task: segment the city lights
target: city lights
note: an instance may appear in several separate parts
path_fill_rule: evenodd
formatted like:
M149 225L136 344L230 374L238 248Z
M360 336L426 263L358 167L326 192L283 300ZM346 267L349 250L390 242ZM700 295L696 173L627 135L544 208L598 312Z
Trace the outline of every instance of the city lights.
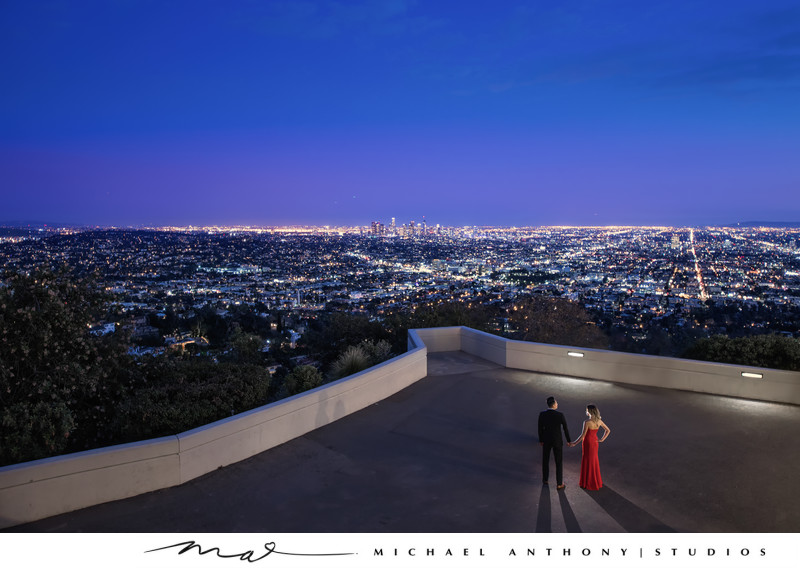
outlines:
M778 334L797 337L800 305L800 228L568 227L500 227L405 223L396 218L388 224L377 221L361 226L192 226L148 228L5 228L0 246L4 270L29 272L40 266L72 266L78 272L101 275L101 287L110 294L127 321L172 311L178 319L188 320L199 309L210 305L220 309L246 307L261 313L290 312L301 323L315 319L321 311L345 311L364 314L378 321L426 305L462 304L467 310L481 306L502 311L507 321L520 320L526 296L541 296L580 304L590 315L588 325L615 329L631 351L664 350L664 338L678 334L693 336ZM513 334L517 325L499 321L493 327ZM584 357L580 351L568 351L568 357ZM564 309L559 302L555 314Z

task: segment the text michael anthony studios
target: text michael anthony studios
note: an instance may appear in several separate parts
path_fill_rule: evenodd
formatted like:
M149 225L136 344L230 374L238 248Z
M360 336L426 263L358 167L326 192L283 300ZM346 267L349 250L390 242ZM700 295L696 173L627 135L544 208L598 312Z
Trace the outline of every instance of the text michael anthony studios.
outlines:
M536 564L558 565L560 570L584 568L587 564L596 569L640 569L644 563L654 569L774 569L792 569L797 559L800 534L674 534L587 535L579 538L562 535L545 539L521 534L466 535L448 534L403 534L383 536L379 534L327 535L288 535L266 542L256 534L242 537L233 536L213 537L150 546L145 552L151 564L187 563L224 559L227 563L268 564L274 568L296 568L314 561L319 568L378 569L415 568L413 569L521 568Z
M731 536L710 540L702 536L684 535L651 537L646 535L641 543L630 539L593 537L588 540L563 539L545 543L538 540L508 541L499 537L485 540L458 542L448 545L435 540L389 545L371 545L367 553L376 566L394 567L398 563L411 564L421 568L452 562L479 564L484 562L514 567L515 563L535 563L559 565L561 569L591 565L597 568L625 568L629 563L633 569L644 564L652 564L655 568L674 567L683 569L700 568L704 569L729 568L777 568L797 554L797 549L773 537L756 534L752 536L735 534Z

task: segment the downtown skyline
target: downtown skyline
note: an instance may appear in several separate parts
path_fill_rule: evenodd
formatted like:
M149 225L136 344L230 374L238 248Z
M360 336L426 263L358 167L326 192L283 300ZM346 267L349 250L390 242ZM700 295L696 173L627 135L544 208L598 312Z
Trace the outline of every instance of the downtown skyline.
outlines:
M154 2L37 4L10 1L0 28L0 75L8 87L0 96L1 221L40 221L91 226L368 225L371 220L426 221L447 226L716 226L748 221L794 222L800 219L798 151L800 144L798 7L782 0L757 6L750 2L590 3L508 2L490 9L480 2L212 2L163 4Z

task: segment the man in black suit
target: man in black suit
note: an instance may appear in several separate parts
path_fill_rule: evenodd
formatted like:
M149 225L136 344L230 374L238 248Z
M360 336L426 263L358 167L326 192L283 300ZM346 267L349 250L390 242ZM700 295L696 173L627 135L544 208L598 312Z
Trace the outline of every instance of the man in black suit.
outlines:
M548 485L550 452L553 451L556 467L557 489L562 489L566 487L563 480L562 454L563 450L562 427L568 443L571 441L565 417L561 412L557 411L558 403L554 397L550 395L547 399L548 409L540 413L538 421L538 433L540 444L543 448L542 470L543 474L543 483Z

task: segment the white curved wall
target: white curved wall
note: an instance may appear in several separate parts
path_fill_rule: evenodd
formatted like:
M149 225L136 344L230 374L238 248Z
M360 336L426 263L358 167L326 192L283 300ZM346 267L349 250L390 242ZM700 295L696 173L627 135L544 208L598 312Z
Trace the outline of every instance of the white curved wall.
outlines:
M504 338L465 327L451 327L417 331L429 352L460 350L494 362L505 367L580 378L692 391L751 399L800 405L800 373L795 372L636 354L508 340ZM749 378L742 376L742 372L761 375L761 378ZM580 353L583 357L570 357L569 352Z
M178 435L50 458L0 468L0 528L7 527L180 484L226 465L237 462L274 447L384 399L427 376L427 351L421 344L405 354L354 375L301 394Z

